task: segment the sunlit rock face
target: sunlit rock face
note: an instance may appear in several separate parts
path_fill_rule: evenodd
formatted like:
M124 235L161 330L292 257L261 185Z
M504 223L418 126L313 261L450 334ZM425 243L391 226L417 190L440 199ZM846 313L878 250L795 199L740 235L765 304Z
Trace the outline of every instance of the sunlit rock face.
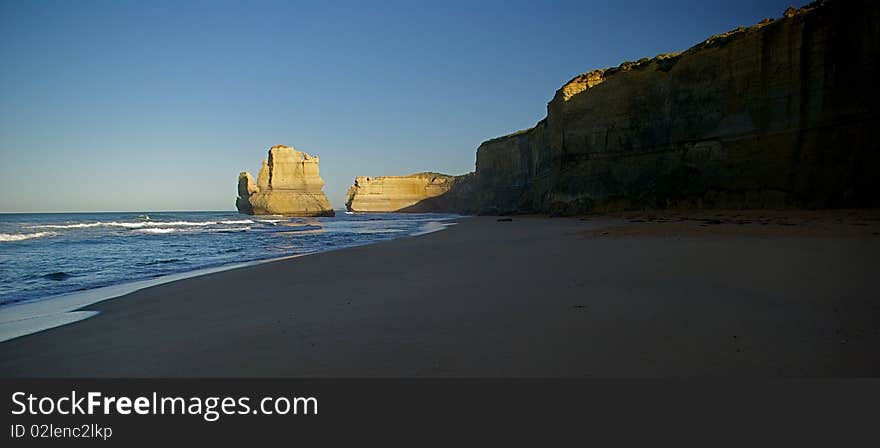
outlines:
M296 216L334 216L334 212L325 194L322 190L324 183L319 174L319 158L287 146L277 145L269 149L268 158L263 161L262 167L255 182L250 173L241 172L238 179L238 196L235 204L239 212L249 214L272 214Z
M618 209L682 207L695 208L880 207L880 140L875 136L880 124L880 26L880 2L864 0L818 1L804 8L787 10L783 17L713 36L685 51L624 63L617 67L590 71L563 85L548 104L547 117L532 128L482 143L476 158L477 207L481 213L545 212L556 215Z
M349 188L346 201L346 206L349 211L360 212L437 212L450 211L461 208L459 192L466 176L453 176L428 172L402 176L382 176L378 177L360 176L356 178L354 184ZM455 188L456 193L450 192Z

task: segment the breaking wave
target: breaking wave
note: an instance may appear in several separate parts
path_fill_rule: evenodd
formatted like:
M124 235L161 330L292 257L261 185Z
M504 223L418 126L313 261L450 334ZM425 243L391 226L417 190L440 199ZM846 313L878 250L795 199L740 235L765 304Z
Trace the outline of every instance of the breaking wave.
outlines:
M134 230L134 232L154 234L164 234L176 232L180 230L175 228L146 228L144 229L138 229Z
M0 233L0 242L10 242L19 241L37 238L52 236L57 235L53 232L35 232L37 233L23 234L12 234Z
M135 229L150 227L185 226L190 227L217 225L218 221L173 221L165 222L151 221L129 222L119 222L115 221L107 222L102 222L85 223L42 225L28 226L31 228L68 229L102 227L119 227ZM221 221L222 224L235 224L246 223L242 221L253 222L249 220L243 220L239 221Z

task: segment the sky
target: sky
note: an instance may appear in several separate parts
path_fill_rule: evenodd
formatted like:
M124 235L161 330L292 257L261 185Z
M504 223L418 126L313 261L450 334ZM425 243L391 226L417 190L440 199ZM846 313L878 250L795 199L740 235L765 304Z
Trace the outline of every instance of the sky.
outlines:
M708 36L780 15L792 1L763 0L719 1L672 0L447 2L217 1L84 1L0 0L0 192L0 212L234 210L237 176L242 170L256 174L270 146L282 143L319 156L324 189L334 207L342 208L346 190L356 176L402 175L428 170L458 175L474 170L476 148L487 139L530 127L546 115L546 105L558 88L579 73L690 47Z

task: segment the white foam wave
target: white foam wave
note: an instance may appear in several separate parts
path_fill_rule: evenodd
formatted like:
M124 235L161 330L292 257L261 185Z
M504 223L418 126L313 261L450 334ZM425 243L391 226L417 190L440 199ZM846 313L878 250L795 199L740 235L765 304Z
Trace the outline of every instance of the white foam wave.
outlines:
M202 226L215 225L218 223L214 221L200 221L196 222L190 221L182 221L162 222L158 222L152 221L148 223L144 223L150 226Z
M28 228L70 229L82 228L105 227L121 227L125 228L138 229L146 227L165 227L174 226L178 227L183 226L206 226L219 224L215 221L170 221L166 222L156 221L124 222L110 221L112 222L100 222L84 223L62 224L28 226ZM245 222L233 221L224 221L223 224L240 224Z
M94 223L80 223L74 224L52 225L44 225L28 226L25 228L40 228L61 229L84 228L98 227L104 224L100 222L96 222Z
M173 228L145 228L143 229L137 229L133 231L136 232L154 234L164 234L171 233L179 231L179 229Z
M231 225L232 224L251 224L255 222L249 219L245 219L243 220L234 220L220 221L221 224Z
M52 236L57 235L53 232L35 232L37 233L23 234L12 234L0 233L0 242L12 242L44 237Z
M152 223L147 222L129 223L125 222L111 222L107 223L100 223L101 225L111 227L121 227L134 229L138 229L146 226Z

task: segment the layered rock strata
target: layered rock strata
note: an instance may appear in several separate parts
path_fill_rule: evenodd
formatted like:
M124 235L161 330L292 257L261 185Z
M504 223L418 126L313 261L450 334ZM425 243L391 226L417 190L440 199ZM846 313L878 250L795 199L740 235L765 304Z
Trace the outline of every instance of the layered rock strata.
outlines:
M880 207L880 145L875 134L880 127L878 84L880 74L880 2L861 0L816 2L801 9L789 8L782 17L714 36L684 52L663 55L579 75L558 90L547 108L547 117L530 129L484 142L477 148L475 208L484 213L542 212L564 214L627 208L705 207L709 208Z
M346 206L349 211L360 212L425 212L448 211L465 207L470 200L459 197L468 190L465 185L470 178L426 172L403 176L357 177L347 193ZM448 193L455 188L455 194Z
M256 182L248 171L240 173L238 180L238 196L236 200L236 206L239 212L249 214L272 214L298 216L334 216L334 212L325 194L322 190L324 183L319 174L319 158L287 146L277 145L270 148L267 159L263 160Z

